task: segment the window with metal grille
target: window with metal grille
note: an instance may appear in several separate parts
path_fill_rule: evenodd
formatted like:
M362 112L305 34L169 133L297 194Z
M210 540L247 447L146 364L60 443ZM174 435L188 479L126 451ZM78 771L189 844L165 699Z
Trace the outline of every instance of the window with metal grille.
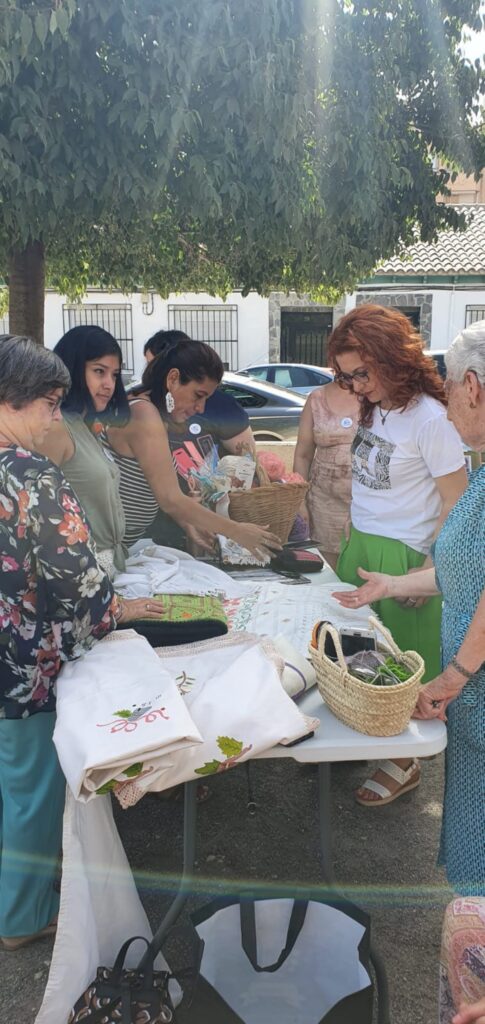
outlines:
M485 320L485 305L466 305L466 312L465 325L466 327L478 321Z
M226 369L233 370L238 369L238 306L229 304L213 304L209 305L168 305L168 318L169 328L183 331L193 339L207 343L217 351Z
M96 325L103 328L114 336L121 347L123 358L123 371L133 373L134 367L133 331L132 320L132 304L97 304L87 303L81 304L63 305L63 322L65 331L79 325Z

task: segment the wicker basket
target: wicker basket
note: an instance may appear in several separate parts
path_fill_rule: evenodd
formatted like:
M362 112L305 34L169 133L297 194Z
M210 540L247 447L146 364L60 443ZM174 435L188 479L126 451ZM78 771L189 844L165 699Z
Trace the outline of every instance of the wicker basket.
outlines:
M399 735L407 726L416 703L421 680L424 673L424 662L420 655L413 651L401 652L387 629L372 617L368 622L385 637L386 644L379 643L379 649L384 653L390 653L412 671L412 675L405 682L390 686L375 686L360 680L350 674L343 655L338 631L328 623L322 625L318 641L318 650L310 645L309 656L316 673L318 689L322 698L336 717L345 724L359 732L374 736L386 736ZM324 652L327 633L332 637L337 654L337 662L331 660Z
M251 523L262 526L268 525L269 530L275 534L283 544L287 541L292 526L309 485L305 482L299 483L271 483L264 468L257 461L256 470L256 477L260 486L246 491L233 491L229 493L229 516L234 521Z

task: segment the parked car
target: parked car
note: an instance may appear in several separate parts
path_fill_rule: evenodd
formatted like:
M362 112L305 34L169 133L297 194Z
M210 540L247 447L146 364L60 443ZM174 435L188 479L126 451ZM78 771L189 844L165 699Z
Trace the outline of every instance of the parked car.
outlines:
M257 380L232 372L225 372L219 389L232 396L247 412L254 435L257 440L266 441L296 440L301 412L307 398L283 387ZM133 380L125 387L128 393L140 384L140 380Z
M316 366L300 363L273 363L250 366L238 372L256 379L279 385L301 394L307 394L319 386L329 383L333 378L333 371L329 368Z
M254 379L238 373L226 372L220 385L220 390L232 396L247 412L254 435L257 440L277 441L297 439L299 420L306 401L304 396L277 385Z

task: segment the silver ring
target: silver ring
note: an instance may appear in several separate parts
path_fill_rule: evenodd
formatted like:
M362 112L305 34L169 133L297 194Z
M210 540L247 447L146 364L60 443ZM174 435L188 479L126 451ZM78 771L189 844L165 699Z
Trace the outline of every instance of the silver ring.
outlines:
M407 604L409 607L413 607L416 605L417 601L417 599L411 597L407 599Z
M149 603L146 603L146 610L148 611L150 610L150 606Z

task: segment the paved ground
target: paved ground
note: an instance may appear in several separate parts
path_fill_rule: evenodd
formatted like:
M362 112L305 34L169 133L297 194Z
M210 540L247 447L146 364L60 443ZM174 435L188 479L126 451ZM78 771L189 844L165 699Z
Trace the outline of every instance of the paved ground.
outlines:
M336 765L333 771L335 862L342 889L357 903L371 911L374 939L386 962L392 990L392 1024L436 1024L438 959L442 910L451 896L435 864L440 822L442 787L442 757L423 762L423 781L419 789L380 811L366 811L353 803L351 792L366 770L362 765ZM213 798L199 810L197 885L209 894L229 888L245 877L274 883L288 882L292 892L300 885L319 885L319 858L316 819L316 772L290 762L258 762L251 765L258 810L253 818L247 814L246 775L241 768L212 781ZM141 872L143 898L153 923L159 919L180 865L182 806L148 797L130 811L116 813L120 829L134 870ZM0 1024L33 1024L47 978L51 943L47 940L16 954L0 952ZM199 893L196 901L206 898Z

